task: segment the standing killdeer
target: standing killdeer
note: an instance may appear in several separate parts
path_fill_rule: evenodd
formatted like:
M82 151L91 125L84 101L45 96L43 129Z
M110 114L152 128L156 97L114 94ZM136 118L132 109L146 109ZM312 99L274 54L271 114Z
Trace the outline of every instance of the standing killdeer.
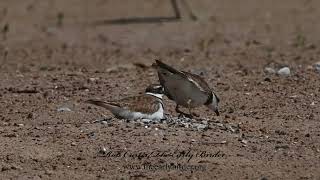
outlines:
M89 100L85 102L103 107L107 109L118 118L131 120L144 119L155 120L159 120L164 119L164 110L162 98L164 90L161 85L151 85L147 87L144 95L138 96L128 97L117 101L107 102L96 100Z
M188 108L190 114L188 116L192 116L191 109L199 106L204 105L215 112L219 117L218 105L219 99L215 93L211 89L208 85L200 76L183 71L179 71L160 61L156 59L156 63L152 65L155 66L157 70L160 83L164 88L164 94L168 96L168 98L176 102L177 105L175 109L177 113L188 115L179 110L179 105Z

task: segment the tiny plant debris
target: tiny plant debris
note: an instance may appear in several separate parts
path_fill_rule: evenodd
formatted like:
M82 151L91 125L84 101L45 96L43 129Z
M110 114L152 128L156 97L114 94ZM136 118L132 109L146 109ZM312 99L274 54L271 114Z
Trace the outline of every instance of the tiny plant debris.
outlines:
M63 12L59 12L57 15L57 25L58 27L62 27L63 25L64 17L64 13Z

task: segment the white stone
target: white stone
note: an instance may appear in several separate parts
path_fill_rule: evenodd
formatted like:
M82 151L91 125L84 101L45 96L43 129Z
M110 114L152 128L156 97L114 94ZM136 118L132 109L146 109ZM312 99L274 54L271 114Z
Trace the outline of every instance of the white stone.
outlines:
M289 76L290 74L290 69L287 67L283 67L285 68L281 68L278 72L277 71L278 75L285 76Z
M58 108L57 111L60 112L71 112L72 110L70 108L66 107L60 107L62 108Z

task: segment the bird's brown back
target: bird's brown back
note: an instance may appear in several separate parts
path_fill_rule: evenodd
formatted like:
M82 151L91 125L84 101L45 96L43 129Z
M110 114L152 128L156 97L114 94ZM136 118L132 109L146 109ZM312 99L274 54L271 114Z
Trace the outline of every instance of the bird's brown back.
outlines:
M127 109L131 111L139 112L144 113L151 113L155 112L160 108L159 105L161 105L162 101L159 99L150 95L145 94L145 95L129 97L118 100L119 101L107 102L113 105L116 105L122 108Z

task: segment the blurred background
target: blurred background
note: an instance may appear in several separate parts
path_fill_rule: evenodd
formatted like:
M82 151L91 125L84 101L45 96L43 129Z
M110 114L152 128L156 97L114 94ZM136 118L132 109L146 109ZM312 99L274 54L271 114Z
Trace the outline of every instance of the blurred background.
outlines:
M126 57L133 55L137 58L144 56L149 58L163 54L177 54L181 57L185 51L194 51L200 56L204 53L208 57L213 57L218 53L226 54L228 50L242 48L253 41L271 49L279 46L283 48L291 44L308 42L313 43L319 42L318 33L320 29L320 8L320 2L315 0L263 0L259 1L251 0L238 1L234 0L125 0L118 1L114 0L27 0L23 1L17 0L2 0L0 4L0 23L1 33L0 51L9 50L15 52L20 45L24 48L35 49L46 46L52 48L85 46L97 56L90 57L90 62L115 61L108 57L121 51L119 61L125 61ZM70 55L68 62L77 59L75 63L85 63L88 59L82 50ZM138 23L134 21L115 23L111 22L115 20L132 19L139 18ZM30 50L29 55L34 52L33 60L42 61L46 60L37 58L38 53ZM179 15L177 17L177 10L172 6L176 3ZM151 22L147 19L154 18Z

